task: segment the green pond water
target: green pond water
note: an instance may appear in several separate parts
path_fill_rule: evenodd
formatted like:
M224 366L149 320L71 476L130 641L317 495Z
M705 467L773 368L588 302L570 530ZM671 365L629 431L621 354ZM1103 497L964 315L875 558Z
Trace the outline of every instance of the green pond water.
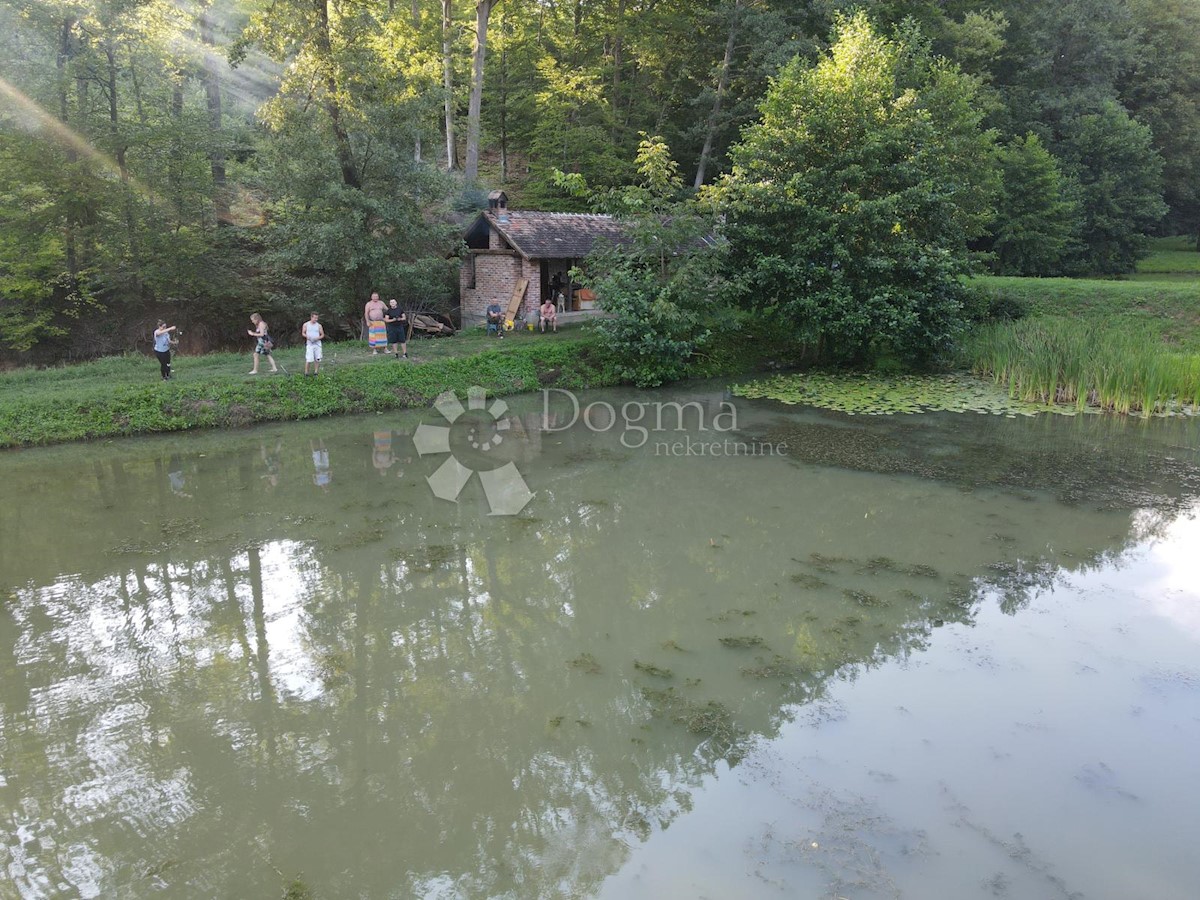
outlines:
M1196 898L1195 810L1200 809L1200 422L1047 416L1029 419L955 414L866 418L732 397L719 384L579 397L587 424L566 395L530 396L448 420L434 410L0 454L0 897L397 898ZM684 410L628 405L695 402Z

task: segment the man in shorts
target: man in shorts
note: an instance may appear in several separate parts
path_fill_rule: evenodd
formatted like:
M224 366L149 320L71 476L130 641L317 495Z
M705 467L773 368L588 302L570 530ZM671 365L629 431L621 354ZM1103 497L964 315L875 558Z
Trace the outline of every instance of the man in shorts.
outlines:
M310 375L309 368L313 364L313 375L318 374L322 355L322 341L325 337L323 327L319 322L319 316L318 312L311 312L310 320L301 326L301 331L306 343L305 367L304 372L305 376Z
M552 299L548 297L539 307L540 329L543 334L546 331L547 325L550 325L555 333L557 332L557 310L555 304Z
M400 359L403 353L403 359L407 360L407 342L409 322L405 310L399 306L396 298L390 298L388 307L384 310L384 320L387 333L388 347L389 351L392 345L396 345L395 358Z

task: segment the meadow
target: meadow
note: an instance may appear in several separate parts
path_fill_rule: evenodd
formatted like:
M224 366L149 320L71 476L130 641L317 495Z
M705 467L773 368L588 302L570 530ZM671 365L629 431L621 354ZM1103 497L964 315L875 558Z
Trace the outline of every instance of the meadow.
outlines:
M988 296L989 301L1017 314L1015 320L986 323L973 330L962 343L959 360L964 367L1005 387L1014 399L1095 407L1119 413L1195 412L1200 409L1200 257L1189 237L1156 239L1153 251L1128 279L1088 279L979 277L973 284Z

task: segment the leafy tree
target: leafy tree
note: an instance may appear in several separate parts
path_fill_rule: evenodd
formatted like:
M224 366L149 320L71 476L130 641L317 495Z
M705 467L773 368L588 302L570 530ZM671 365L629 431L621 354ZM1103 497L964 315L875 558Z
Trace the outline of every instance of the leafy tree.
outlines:
M1137 120L1151 129L1155 148L1163 158L1164 199L1169 208L1167 231L1194 235L1200 250L1200 80L1200 3L1195 0L1130 0L1130 7L1141 37L1137 60L1121 85L1121 100Z
M1083 115L1070 122L1060 146L1060 153L1066 169L1079 184L1080 208L1083 220L1080 237L1083 246L1073 261L1077 270L1084 273L1117 274L1132 271L1138 261L1148 250L1147 232L1155 227L1167 211L1162 196L1162 160L1154 150L1150 129L1134 121L1120 105L1114 101L1104 105L1098 113Z
M892 39L881 37L862 13L843 21L831 51L812 66L796 58L776 78L761 107L762 118L733 150L734 169L710 194L726 213L735 291L742 304L779 318L781 326L795 329L833 361L851 361L893 355L915 362L926 359L949 344L961 326L963 293L960 277L968 270L967 242L984 229L996 185L992 134L980 128L980 114L971 106L979 83L932 54L911 26Z
M1078 202L1073 195L1074 185L1063 174L1058 163L1035 134L1030 133L1001 146L998 151L1002 186L997 203L997 211L991 246L998 273L1010 275L1052 275L1061 273L1063 262L1073 249L1076 235L1081 225Z
M994 65L995 81L1004 98L1004 108L995 119L1005 132L1016 136L1031 130L1048 141L1051 151L1056 151L1055 142L1078 116L1093 113L1117 96L1117 84L1134 66L1141 50L1137 31L1126 0L1064 0L1058 3L1033 3L1022 0L1007 0L1002 9L1009 23L1005 47Z
M622 378L644 387L683 377L689 360L712 334L711 326L719 317L721 246L713 240L713 218L702 211L693 199L680 198L683 184L678 167L662 138L643 136L637 155L638 184L603 195L600 201L626 224L626 239L619 246L600 249L588 258L584 281L596 290L603 308L610 315L596 324Z

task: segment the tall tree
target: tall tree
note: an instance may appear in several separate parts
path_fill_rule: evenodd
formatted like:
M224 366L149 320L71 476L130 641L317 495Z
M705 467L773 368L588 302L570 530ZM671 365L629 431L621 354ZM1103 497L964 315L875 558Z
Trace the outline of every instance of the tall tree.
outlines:
M1149 126L1153 134L1153 145L1163 158L1164 199L1169 208L1166 227L1171 233L1193 234L1200 250L1200 2L1196 0L1130 0L1130 6L1141 37L1137 60L1121 84L1120 99L1139 122Z
M709 192L726 214L732 269L741 302L765 314L778 315L833 360L858 361L885 355L919 362L947 346L963 323L961 275L968 271L967 241L980 234L990 215L995 184L991 133L984 131L973 105L979 83L931 54L919 34L909 28L892 39L881 36L861 13L841 22L836 42L814 67L797 58L779 74L763 102L761 122L749 128L733 152L734 169Z
M721 65L712 111L709 116L703 147L701 151L693 187L699 188L704 184L707 168L712 151L721 110L729 84L737 35L740 23L740 14L744 6L745 0L735 0L729 19L729 30Z
M1147 232L1156 227L1167 210L1162 198L1162 160L1152 146L1153 139L1149 128L1134 121L1120 104L1111 100L1097 112L1083 115L1068 123L1059 151L1066 168L1080 185L1080 204L1083 221L1081 234L1082 248L1076 260L1077 269L1083 273L1118 274L1132 271L1138 260L1148 252Z
M453 71L453 0L441 0L442 65L443 69L444 113L444 129L446 152L446 167L449 172L457 169L457 153L455 123L455 105Z
M212 7L213 0L199 0L197 25L203 54L202 73L208 116L210 149L209 150L210 168L213 186L212 202L217 223L226 224L229 220L229 199L226 178L226 156L223 123L220 73Z
M487 39L491 11L500 0L477 0L472 70L472 79L468 111L467 139L464 169L464 179L469 184L474 183L478 177L480 134L481 136L481 111L485 70Z
M1036 135L1029 133L1025 137L1012 140L999 149L1001 183L991 247L999 274L1041 276L1062 274L1065 262L1073 251L1077 234L1082 226L1079 209L1070 180L1064 176L1057 161Z

